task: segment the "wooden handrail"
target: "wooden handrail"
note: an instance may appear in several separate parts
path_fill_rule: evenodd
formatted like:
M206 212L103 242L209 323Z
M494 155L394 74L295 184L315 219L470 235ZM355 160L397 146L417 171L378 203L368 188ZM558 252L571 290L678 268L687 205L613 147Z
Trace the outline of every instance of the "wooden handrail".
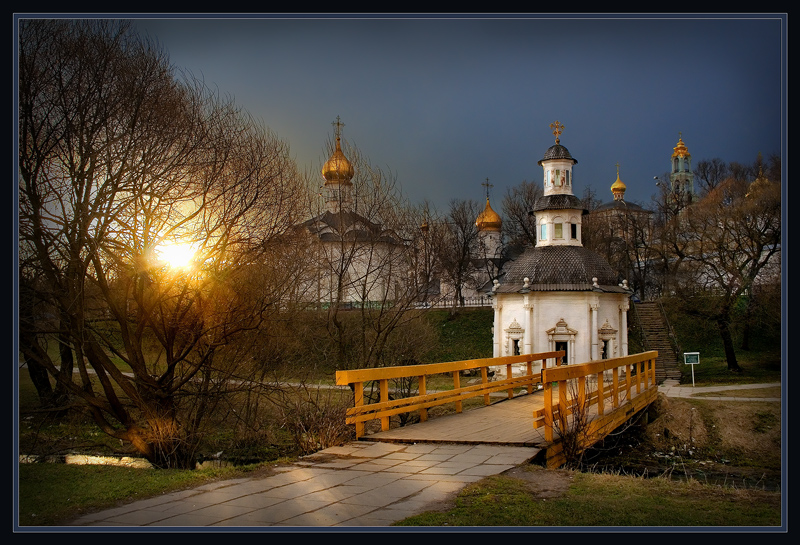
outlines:
M542 382L544 386L544 408L534 411L534 428L545 427L545 441L553 441L556 421L565 426L567 417L579 410L585 410L596 404L599 417L605 413L605 401L610 398L613 409L618 408L623 400L631 400L631 389L635 387L636 394L656 387L655 370L655 361L658 355L658 351L649 351L638 354L615 358L592 361L575 365L549 367L542 369ZM586 395L586 378L596 376L597 390ZM605 391L606 371L611 371L611 382L610 389ZM554 403L553 396L554 388L557 392L558 401ZM573 386L572 393L568 391L570 382L578 387ZM624 378L620 378L620 368L624 373Z
M490 393L506 390L509 398L513 397L515 389L522 387L532 394L535 383L541 382L541 372L533 373L533 362L541 361L543 369L547 368L547 360L559 361L565 354L564 350L542 353L449 362L340 371L336 372L336 385L351 385L354 392L354 407L347 411L346 424L355 424L357 439L364 435L364 422L380 418L382 431L389 430L389 418L396 414L419 411L421 421L427 420L427 408L453 402L457 412L462 412L462 400L483 395L485 404L490 405ZM388 380L409 377L419 377L419 394L401 399L389 399ZM452 373L454 389L428 393L426 376ZM364 404L364 382L379 382L380 400L376 403ZM481 380L479 384L462 387L460 383L461 371L480 370ZM488 368L506 365L506 379L489 382ZM512 365L526 363L526 373L517 377L512 377Z

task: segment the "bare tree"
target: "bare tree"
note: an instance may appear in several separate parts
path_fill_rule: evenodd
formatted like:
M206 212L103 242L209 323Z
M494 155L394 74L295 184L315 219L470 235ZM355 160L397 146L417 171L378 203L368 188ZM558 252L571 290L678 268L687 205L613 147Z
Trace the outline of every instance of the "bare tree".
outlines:
M710 160L702 160L697 163L694 170L694 176L698 183L701 197L706 195L712 191L730 176L730 169L727 163L718 158L714 158Z
M246 370L228 356L238 348L231 344L238 336L260 327L290 286L292 270L273 266L283 254L276 246L281 236L298 218L298 177L286 145L229 102L221 99L192 78L178 78L160 48L131 32L128 22L45 20L23 21L20 30L19 178L20 252L27 270L42 282L31 284L39 301L53 309L52 318L34 313L20 323L20 349L26 359L40 365L86 407L104 433L128 442L157 467L192 467L207 408L229 384L228 379ZM169 259L185 249L194 255L187 265L169 264ZM59 364L46 348L52 340L61 348Z
M451 201L449 211L445 219L444 242L440 256L442 267L442 273L454 291L454 306L464 306L464 289L469 286L475 273L479 271L475 261L475 256L479 255L480 234L476 224L476 219L480 211L478 203L473 200L461 200L455 199Z
M522 246L527 245L535 245L537 240L536 219L533 211L537 200L543 196L542 184L524 181L517 186L508 188L502 202L503 214L506 220L503 224L504 237L509 243Z
M776 259L780 259L781 241L781 201L780 184L761 176L750 182L730 178L719 185L697 204L687 209L682 217L685 249L679 271L680 275L675 287L685 311L713 320L717 325L725 352L729 370L739 371L731 328L735 308L744 296L752 296L752 290L760 277ZM666 233L666 237L674 237L677 230Z

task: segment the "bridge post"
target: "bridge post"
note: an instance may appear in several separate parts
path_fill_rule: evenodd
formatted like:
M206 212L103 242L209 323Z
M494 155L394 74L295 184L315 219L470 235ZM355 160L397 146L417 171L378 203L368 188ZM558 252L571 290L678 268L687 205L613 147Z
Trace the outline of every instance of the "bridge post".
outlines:
M354 407L358 408L363 406L363 382L357 382L353 384L354 390ZM365 422L356 422L355 425L356 435L356 439L358 439L364 435L365 427Z

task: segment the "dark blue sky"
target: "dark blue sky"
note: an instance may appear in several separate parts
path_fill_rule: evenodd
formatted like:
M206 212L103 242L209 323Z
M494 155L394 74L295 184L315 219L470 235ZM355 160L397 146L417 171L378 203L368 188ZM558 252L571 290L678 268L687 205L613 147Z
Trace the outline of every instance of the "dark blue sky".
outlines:
M759 154L781 153L785 128L786 18L755 15L733 16L521 16L468 18L300 16L191 17L137 19L138 29L161 42L176 67L191 71L254 115L289 144L300 167L320 171L326 141L333 135L332 122L341 115L344 139L358 146L374 165L392 170L412 203L427 199L444 211L452 198L483 199L485 178L490 180L492 201L498 205L507 189L525 180L541 182L538 161L555 139L548 125L558 120L566 126L560 140L578 161L574 170L576 195L590 185L602 201L610 200L618 162L629 201L647 204L656 189L653 178L668 172L672 150L681 134L695 162L712 158L749 163Z

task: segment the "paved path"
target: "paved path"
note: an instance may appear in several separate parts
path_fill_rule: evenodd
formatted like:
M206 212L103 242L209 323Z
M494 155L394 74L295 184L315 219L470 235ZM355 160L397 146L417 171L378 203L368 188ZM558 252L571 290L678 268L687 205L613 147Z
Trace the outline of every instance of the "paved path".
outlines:
M74 521L71 526L104 527L119 530L123 527L158 527L164 531L201 527L252 528L273 526L302 528L317 527L381 527L436 507L470 483L530 461L539 450L533 447L447 444L398 444L361 441L326 449L288 465L277 467L271 476L234 479L210 483L194 489L171 493L84 516ZM666 381L658 390L672 397L690 397L702 393L734 389L743 391L743 397L705 397L701 399L779 401L779 398L744 398L747 389L773 387L780 383L711 387L680 386L676 381Z
M675 380L665 380L659 387L659 391L670 397L689 398L697 396L698 399L711 400L734 401L763 401L776 402L781 401L781 397L751 397L747 396L747 390L770 388L780 388L781 383L751 384L698 387L687 385L681 385ZM741 395L710 396L706 394L717 392L729 391L740 391Z
M539 451L535 448L480 445L442 445L420 444L405 445L362 441L339 447L332 447L301 459L296 463L278 468L273 476L235 479L211 483L197 488L168 494L85 516L73 522L72 526L138 527L308 527L387 526L394 522L436 507L467 484L527 462Z

